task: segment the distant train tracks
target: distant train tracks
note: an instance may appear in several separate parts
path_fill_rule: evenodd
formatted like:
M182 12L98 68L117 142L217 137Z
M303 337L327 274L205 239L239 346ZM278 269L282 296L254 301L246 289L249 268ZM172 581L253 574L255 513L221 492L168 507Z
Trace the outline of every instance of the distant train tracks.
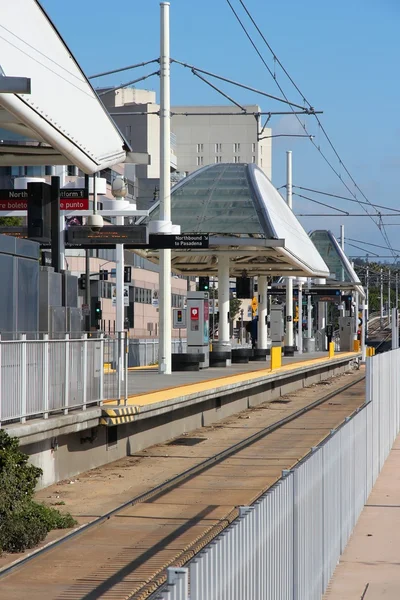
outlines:
M329 393L214 454L150 490L137 496L67 535L4 569L0 573L0 600L11 598L72 600L108 597L118 600L128 598L143 600L153 594L165 581L167 566L180 566L188 561L237 517L239 505L253 502L279 478L282 469L291 467L336 427L362 403L364 374Z

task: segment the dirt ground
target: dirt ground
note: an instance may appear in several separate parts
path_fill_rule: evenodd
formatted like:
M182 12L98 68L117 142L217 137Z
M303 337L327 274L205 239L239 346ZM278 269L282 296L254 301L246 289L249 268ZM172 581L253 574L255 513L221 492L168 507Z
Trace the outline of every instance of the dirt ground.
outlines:
M156 445L127 457L83 473L79 477L62 481L36 493L36 500L72 514L80 525L87 523L195 465L216 452L216 446L221 450L298 410L302 407L360 377L361 371L355 371L303 389L274 401L260 405L206 427L179 436L179 440ZM1 555L0 560L0 569L25 555ZM69 533L65 530L50 532L42 546Z

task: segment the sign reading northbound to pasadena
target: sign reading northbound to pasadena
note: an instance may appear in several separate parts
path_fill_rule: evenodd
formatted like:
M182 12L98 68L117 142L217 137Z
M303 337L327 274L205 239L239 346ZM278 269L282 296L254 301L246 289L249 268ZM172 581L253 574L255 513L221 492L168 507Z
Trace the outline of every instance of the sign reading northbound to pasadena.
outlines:
M88 210L89 208L88 190L83 188L65 188L60 190L60 210ZM28 191L19 189L0 189L0 211L28 210Z
M150 234L148 247L152 249L194 249L199 248L201 249L209 247L209 234L190 234L168 235L162 235Z

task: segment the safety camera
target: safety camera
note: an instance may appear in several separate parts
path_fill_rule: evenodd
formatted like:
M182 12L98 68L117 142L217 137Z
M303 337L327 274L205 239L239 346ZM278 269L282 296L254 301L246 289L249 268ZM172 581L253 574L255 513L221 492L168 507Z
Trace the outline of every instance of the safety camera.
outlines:
M111 189L112 193L115 198L124 198L127 196L128 192L128 187L126 178L125 178L121 176L117 176L113 181L111 187Z
M87 217L87 226L90 227L93 232L97 232L101 230L102 229L104 224L102 215L94 214Z

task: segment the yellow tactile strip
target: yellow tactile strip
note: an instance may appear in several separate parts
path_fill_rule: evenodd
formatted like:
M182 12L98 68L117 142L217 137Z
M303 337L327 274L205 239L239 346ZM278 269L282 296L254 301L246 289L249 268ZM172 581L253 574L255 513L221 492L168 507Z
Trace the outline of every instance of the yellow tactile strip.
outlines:
M329 359L325 357L287 364L273 371L270 368L239 373L234 375L229 375L194 383L185 384L177 387L170 387L155 391L129 396L127 407L115 407L115 401L111 400L104 403L103 412L103 416L100 423L104 425L114 425L133 421L141 406L147 406L180 398L184 396L190 396L219 389L226 386L238 384L246 382L247 383L277 374L294 371L300 369L306 369L315 366L329 364L335 359L357 358L359 353L351 352L336 355L334 359ZM135 408L134 412L126 412L125 408ZM114 404L112 409L106 405Z

